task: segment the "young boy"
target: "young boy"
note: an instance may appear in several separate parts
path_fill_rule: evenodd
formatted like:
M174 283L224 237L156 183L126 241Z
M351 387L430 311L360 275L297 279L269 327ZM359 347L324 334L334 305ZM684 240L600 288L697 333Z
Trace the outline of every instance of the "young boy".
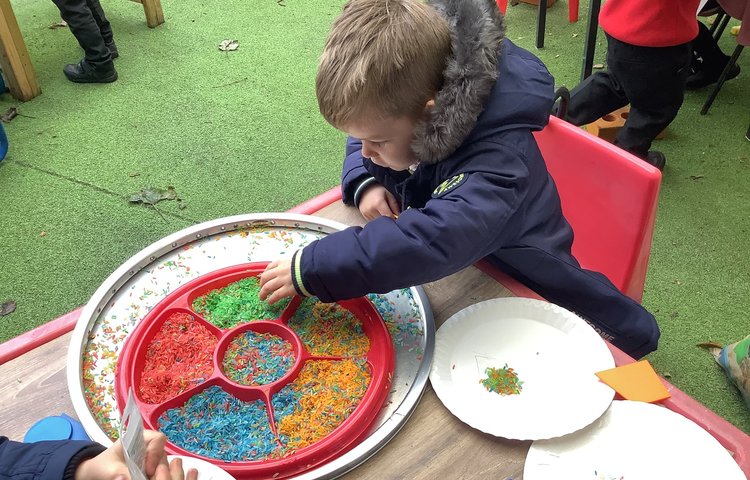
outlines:
M438 280L485 258L547 299L582 315L607 339L637 358L654 350L660 333L653 317L643 307L617 290L603 275L581 269L571 254L572 230L562 215L558 194L532 134L546 125L553 98L553 79L540 60L503 37L503 23L493 0L440 0L428 5L416 0L350 0L333 26L321 59L317 80L317 94L321 112L330 124L349 134L342 177L343 201L357 206L369 223L363 228L351 228L327 236L296 252L290 260L273 261L261 276L261 298L273 303L293 294L318 296L324 303Z

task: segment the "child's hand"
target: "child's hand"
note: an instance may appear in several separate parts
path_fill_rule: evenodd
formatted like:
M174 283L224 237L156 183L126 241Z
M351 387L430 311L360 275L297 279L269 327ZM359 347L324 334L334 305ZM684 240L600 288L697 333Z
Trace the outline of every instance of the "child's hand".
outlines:
M380 216L395 217L400 213L398 201L383 185L375 185L366 189L361 198L359 204L359 209L364 218L369 222Z
M97 456L84 461L77 468L74 475L74 480L128 480L130 476L125 461L123 448L120 439L109 448ZM185 476L180 458L174 459L171 464L167 464L167 455L165 450L166 436L158 431L144 430L144 440L146 444L146 449L144 470L148 478L152 480L184 480ZM197 480L197 470L191 469L186 476L188 480Z
M291 260L284 259L275 261L269 264L265 270L260 276L260 284L261 288L259 294L260 300L266 300L269 304L273 304L284 298L290 297L296 294L296 290L292 281Z

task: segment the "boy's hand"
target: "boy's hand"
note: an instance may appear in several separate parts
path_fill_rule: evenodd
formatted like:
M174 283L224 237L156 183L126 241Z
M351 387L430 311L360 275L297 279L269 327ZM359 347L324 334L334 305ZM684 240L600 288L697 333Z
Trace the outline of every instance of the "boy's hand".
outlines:
M368 221L374 220L380 216L395 217L400 213L398 201L383 185L372 185L363 193L359 203L359 209L364 218Z
M124 451L120 439L109 448L95 457L83 461L76 470L74 476L75 480L126 480L130 478L129 472L125 462ZM174 459L169 465L167 461L167 454L165 450L166 436L158 431L144 430L144 437L146 450L144 470L147 477L152 480L184 480L185 476L180 459ZM197 480L197 470L191 469L186 476L188 480Z
M260 276L260 287L259 298L266 301L271 305L284 298L290 297L296 294L296 290L292 281L291 263L290 259L272 261Z

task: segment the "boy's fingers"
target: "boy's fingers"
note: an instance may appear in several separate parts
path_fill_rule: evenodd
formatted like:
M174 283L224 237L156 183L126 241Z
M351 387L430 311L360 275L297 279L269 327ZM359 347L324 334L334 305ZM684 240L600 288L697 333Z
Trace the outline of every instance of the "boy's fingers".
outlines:
M144 434L147 444L144 468L147 475L154 475L154 474L159 463L167 464L165 448L166 442L166 437L163 433L147 430Z
M270 296L266 302L272 305L278 301L291 296L295 293L293 287L291 289L287 286L282 286L282 287L274 291Z
M182 459L178 458L174 458L169 465L169 472L171 480L184 480L185 477L182 465Z
M261 287L259 293L259 298L265 301L269 295L273 293L275 289L273 286L274 284L275 277L267 277L265 280L261 277Z
M376 209L365 208L367 209L361 209L360 211L363 217L368 221L370 221L379 216L379 211L378 213Z
M197 480L198 478L198 472L196 469L192 468L193 469L188 470L186 478L188 480Z
M386 198L389 206L393 214L398 214L400 210L400 207L398 201L393 195L388 192L386 194Z
M170 473L170 465L166 463L160 463L157 467L154 476L151 478L154 480L172 480Z

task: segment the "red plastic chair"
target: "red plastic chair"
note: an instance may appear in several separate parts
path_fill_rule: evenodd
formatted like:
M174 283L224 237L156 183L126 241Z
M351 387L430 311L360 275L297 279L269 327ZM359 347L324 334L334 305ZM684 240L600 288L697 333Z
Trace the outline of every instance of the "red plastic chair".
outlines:
M583 267L603 273L624 293L641 303L649 258L661 178L661 172L651 165L615 146L555 117L551 117L547 127L535 136L551 175L556 183L562 203L562 211L574 230L573 253Z
M578 0L568 0L568 20L570 23L574 23L578 21ZM505 16L505 12L508 8L508 0L496 0L497 6L500 10Z
M579 18L579 0L568 0L568 6L569 22L572 23L577 22ZM496 0L497 5L501 12L505 15L507 8L508 0Z

